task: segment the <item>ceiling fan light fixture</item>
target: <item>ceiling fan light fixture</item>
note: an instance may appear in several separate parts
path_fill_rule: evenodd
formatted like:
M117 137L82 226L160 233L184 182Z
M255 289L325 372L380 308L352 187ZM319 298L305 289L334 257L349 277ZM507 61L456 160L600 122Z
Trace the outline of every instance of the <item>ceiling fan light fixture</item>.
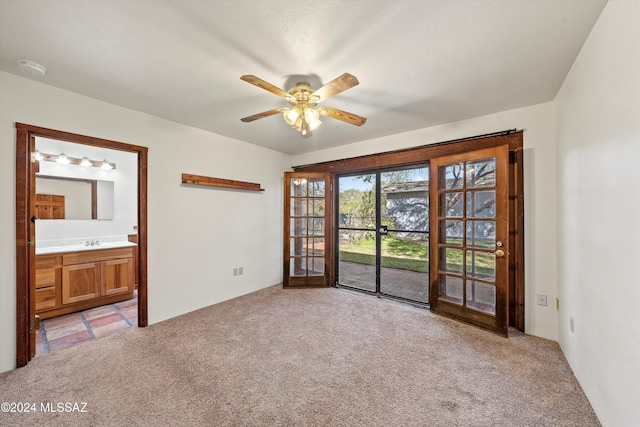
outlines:
M352 74L345 73L323 86L315 91L308 83L301 82L287 92L253 75L241 75L242 80L268 91L286 100L290 104L290 108L276 108L242 118L241 121L246 123L281 113L287 124L293 129L301 133L302 137L312 137L312 131L321 125L320 115L343 121L356 126L361 126L366 122L366 118L333 108L325 107L316 108L317 104L360 83Z
M283 112L283 116L288 125L292 127L295 127L296 122L300 116L299 106L295 106L297 107L287 109Z
M314 130L322 123L319 119L320 114L319 113L315 108L313 108L307 107L304 112L304 116L305 120L309 126L310 130Z

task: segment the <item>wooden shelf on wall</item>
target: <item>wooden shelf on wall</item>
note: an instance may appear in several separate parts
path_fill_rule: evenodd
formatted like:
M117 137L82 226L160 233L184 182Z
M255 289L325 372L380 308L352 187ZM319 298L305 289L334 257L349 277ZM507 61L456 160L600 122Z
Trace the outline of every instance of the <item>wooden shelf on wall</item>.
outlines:
M253 191L266 191L260 187L260 184L248 182L203 176L183 173L182 176L182 183L187 184L215 187L229 188L233 189Z

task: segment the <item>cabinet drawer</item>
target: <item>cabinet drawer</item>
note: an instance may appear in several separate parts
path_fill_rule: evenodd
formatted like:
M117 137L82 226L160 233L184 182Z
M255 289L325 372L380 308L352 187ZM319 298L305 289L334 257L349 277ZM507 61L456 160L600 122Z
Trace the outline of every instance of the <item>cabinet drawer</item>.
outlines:
M36 298L35 307L36 311L39 311L48 309L55 308L56 304L56 290L55 286L50 286L42 288L36 290Z
M35 284L36 289L37 289L49 286L55 286L55 280L56 274L55 268L45 268L36 270L35 278L36 286Z
M92 250L63 254L63 265L68 265L104 261L122 258L131 258L133 255L133 247L126 247L124 248L116 248L110 249Z
M56 258L60 255L38 255L37 254L35 263L36 269L47 268L54 267L56 264Z

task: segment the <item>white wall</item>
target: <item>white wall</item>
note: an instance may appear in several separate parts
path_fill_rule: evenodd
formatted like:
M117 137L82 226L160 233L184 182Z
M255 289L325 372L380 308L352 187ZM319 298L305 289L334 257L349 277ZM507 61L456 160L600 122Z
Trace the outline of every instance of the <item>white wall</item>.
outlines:
M153 323L281 282L282 278L282 173L290 168L290 156L109 104L0 71L0 207L0 261L0 373L15 367L15 305L15 122L19 122L149 147L148 184L148 244L149 322ZM182 186L181 173L190 173L260 183L266 192L248 192L209 188ZM233 267L244 267L244 275L233 277Z
M640 2L610 1L590 34L557 96L555 104L557 155L559 239L559 292L560 298L559 343L603 425L621 427L640 426L640 277L638 267L640 232L640 69ZM570 317L574 319L574 332L569 331Z
M554 302L556 297L556 270L555 161L553 123L553 104L547 103L538 105L499 113L454 123L419 130L301 155L294 157L292 165L302 165L375 153L423 145L514 128L524 129L525 221L525 329L527 333L557 341L557 315ZM535 304L536 294L544 294L548 296L548 306L544 307Z

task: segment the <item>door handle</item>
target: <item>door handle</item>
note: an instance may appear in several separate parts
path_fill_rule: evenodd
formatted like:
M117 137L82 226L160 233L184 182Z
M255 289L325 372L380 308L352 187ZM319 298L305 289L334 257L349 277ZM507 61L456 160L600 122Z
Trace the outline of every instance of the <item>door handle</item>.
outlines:
M495 251L495 254L496 258L504 257L505 256L505 252L501 249L499 249Z

